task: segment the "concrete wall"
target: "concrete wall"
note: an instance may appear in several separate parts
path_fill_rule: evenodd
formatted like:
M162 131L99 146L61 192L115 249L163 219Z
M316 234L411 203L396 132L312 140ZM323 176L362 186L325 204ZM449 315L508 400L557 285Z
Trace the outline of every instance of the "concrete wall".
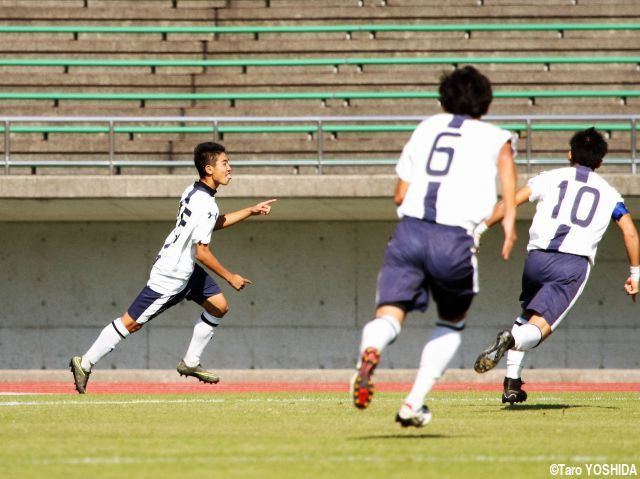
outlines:
M394 221L345 222L262 221L254 219L214 235L213 249L227 267L252 279L255 284L239 293L222 284L232 307L203 358L204 365L215 368L352 368L362 327L372 316L376 274ZM71 355L85 352L103 326L123 312L146 282L150 262L173 224L167 222L0 222L0 369L38 368L55 369L65 367ZM640 351L636 346L638 330L638 309L621 290L627 273L627 262L618 230L612 225L601 245L595 269L581 299L548 343L530 355L527 367L633 368L640 367ZM479 260L481 292L472 307L460 354L454 359L452 367L470 367L478 352L492 341L498 329L510 326L519 309L517 300L528 222L519 223L519 241L513 258L506 263L499 259L500 233L497 229L486 234ZM187 347L193 322L199 316L199 307L185 302L161 316L124 342L100 364L100 368L173 368ZM403 368L416 366L424 342L433 324L434 314L431 308L426 315L413 314L401 336L384 356L382 367Z

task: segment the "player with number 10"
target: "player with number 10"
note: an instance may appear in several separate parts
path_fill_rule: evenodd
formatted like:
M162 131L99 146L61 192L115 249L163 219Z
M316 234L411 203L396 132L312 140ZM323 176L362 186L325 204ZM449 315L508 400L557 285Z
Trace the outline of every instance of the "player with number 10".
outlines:
M597 246L612 218L621 231L630 267L630 273L623 288L635 301L640 275L640 245L636 228L620 194L594 171L601 165L608 148L603 136L592 127L572 135L568 157L571 166L541 173L529 180L528 184L517 192L516 201L518 205L528 201L537 201L537 208L529 231L530 237L522 280L522 292L520 296L522 311L511 330L504 330L499 333L494 344L479 355L473 368L478 372L483 373L495 367L503 356L507 352L507 371L503 386L502 402L511 404L526 401L527 395L522 386L521 374L526 353L540 344L558 327L584 289L596 255ZM499 203L491 216L485 221L487 228L498 222L502 216L503 206Z

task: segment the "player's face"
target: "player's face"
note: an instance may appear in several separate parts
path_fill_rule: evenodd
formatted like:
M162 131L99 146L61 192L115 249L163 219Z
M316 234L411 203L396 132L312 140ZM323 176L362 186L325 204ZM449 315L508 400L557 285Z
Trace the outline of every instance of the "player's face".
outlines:
M212 179L218 184L226 185L230 182L231 178L231 168L228 156L224 153L221 153L218 158L214 165L211 165L212 171Z

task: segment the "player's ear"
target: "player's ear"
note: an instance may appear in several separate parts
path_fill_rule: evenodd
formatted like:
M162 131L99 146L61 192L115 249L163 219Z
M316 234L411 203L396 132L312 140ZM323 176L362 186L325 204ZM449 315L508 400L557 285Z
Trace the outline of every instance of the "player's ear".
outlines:
M568 161L571 163L573 163L571 150L569 150L568 153Z
M205 168L205 171L208 176L212 176L214 171L214 165L210 164L206 164L204 170Z

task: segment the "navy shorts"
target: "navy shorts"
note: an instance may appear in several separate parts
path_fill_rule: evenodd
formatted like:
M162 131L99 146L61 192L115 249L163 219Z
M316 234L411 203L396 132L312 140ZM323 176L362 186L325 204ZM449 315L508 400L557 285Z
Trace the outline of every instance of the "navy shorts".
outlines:
M210 297L222 293L221 289L211 276L208 275L203 268L196 264L193 272L185 288L177 294L168 295L164 295L155 291L147 286L143 289L128 309L128 314L138 323L142 324L154 318L171 307L186 299L201 305Z
M526 257L522 280L522 291L520 299L525 315L536 314L544 318L553 331L559 325L582 292L589 276L590 266L588 258L584 257L555 251L533 250Z
M436 302L439 316L443 319L457 319L468 310L477 291L477 263L474 251L473 239L463 228L442 225L405 216L398 224L385 252L383 265L379 273L376 300L377 306L395 305L409 312L415 310L426 311L430 294Z

